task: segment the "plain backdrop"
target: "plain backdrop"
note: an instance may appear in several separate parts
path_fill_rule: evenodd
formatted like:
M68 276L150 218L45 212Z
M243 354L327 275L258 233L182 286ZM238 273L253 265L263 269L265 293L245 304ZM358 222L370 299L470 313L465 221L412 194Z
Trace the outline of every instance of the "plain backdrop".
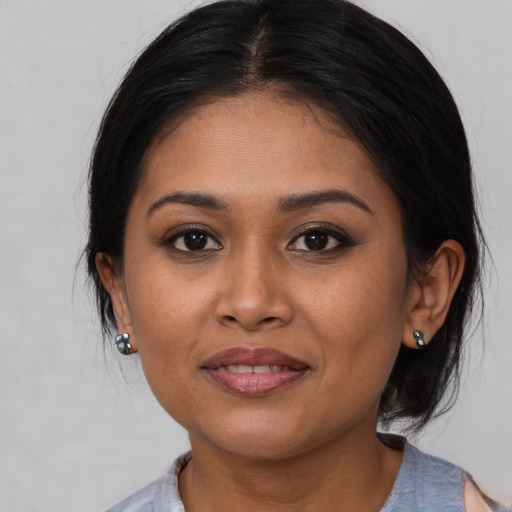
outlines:
M163 474L175 456L187 448L186 434L158 407L145 384L137 357L123 359L112 350L110 339L104 352L91 295L77 262L86 239L86 175L89 155L102 112L132 58L172 19L196 5L198 1L172 0L0 0L0 511L19 512L100 511ZM512 167L512 4L511 0L359 0L360 4L401 28L425 51L451 87L466 125L474 161L482 215L494 264L487 267L485 323L468 342L462 392L455 408L414 441L421 447L465 467L491 496L512 501L512 336L510 322L512 307Z

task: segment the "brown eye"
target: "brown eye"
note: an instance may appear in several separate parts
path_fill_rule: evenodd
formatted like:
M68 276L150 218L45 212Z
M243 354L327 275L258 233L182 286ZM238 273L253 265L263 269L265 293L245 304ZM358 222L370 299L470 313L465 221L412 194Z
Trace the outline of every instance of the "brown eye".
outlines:
M208 236L203 233L195 232L193 233L188 233L183 236L183 243L185 247L189 250L199 250L204 249L208 241Z
M354 242L345 234L342 232L335 231L331 228L327 229L314 228L301 232L303 233L296 237L288 247L289 250L304 252L321 252L325 253L353 246Z
M321 250L325 249L328 245L330 236L326 233L313 231L303 235L303 242L307 249L312 250Z
M173 236L170 241L170 245L175 249L179 251L196 251L217 250L221 248L220 244L214 239L207 232L198 230L190 231L179 233Z

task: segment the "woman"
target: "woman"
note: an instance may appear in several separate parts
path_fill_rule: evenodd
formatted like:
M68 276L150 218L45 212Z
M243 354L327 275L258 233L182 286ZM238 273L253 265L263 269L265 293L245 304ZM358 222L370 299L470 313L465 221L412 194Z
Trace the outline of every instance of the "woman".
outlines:
M227 0L196 10L169 27L142 53L124 79L105 114L94 151L90 179L90 233L87 256L105 332L117 327L116 345L125 356L138 351L150 387L164 409L188 430L192 451L176 461L167 476L125 500L111 511L330 510L336 511L501 510L481 494L469 475L447 462L424 455L400 437L376 434L377 424L408 420L410 430L418 430L450 404L456 386L464 325L479 290L481 236L473 198L470 161L464 131L454 101L440 77L415 46L393 28L350 3L339 0Z

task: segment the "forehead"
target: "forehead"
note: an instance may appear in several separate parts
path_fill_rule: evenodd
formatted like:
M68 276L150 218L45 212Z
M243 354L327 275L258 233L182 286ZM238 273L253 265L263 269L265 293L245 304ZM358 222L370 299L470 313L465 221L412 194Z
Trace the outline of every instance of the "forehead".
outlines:
M143 176L136 196L152 196L179 191L197 190L221 197L234 198L249 202L256 197L264 196L269 200L277 200L282 195L336 188L348 188L352 193L388 197L393 195L381 178L373 161L358 141L327 112L314 104L267 92L251 92L238 96L223 98L196 107L177 123L166 127L155 139L145 157Z

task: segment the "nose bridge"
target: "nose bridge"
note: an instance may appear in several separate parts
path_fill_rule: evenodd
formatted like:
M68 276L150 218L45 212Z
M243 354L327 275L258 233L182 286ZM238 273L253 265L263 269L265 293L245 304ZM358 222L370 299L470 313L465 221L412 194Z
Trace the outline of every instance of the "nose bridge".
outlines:
M220 300L217 313L220 321L231 325L235 324L249 330L259 329L265 326L286 324L291 318L291 306L277 276L279 272L279 257L277 253L256 240L250 240L232 250L230 257L226 260L227 272L227 278L224 295Z

